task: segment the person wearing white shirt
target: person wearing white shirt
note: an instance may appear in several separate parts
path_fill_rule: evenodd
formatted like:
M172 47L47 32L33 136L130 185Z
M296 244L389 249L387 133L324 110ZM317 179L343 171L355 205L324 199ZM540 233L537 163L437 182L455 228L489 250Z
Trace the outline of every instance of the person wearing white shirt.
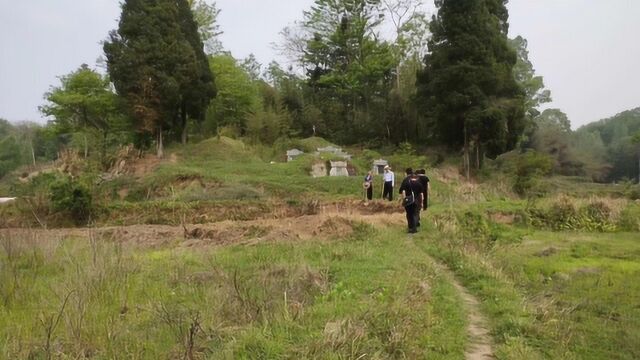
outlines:
M383 177L384 181L383 194L383 199L387 199L387 197L389 201L392 201L393 197L393 189L395 185L395 176L390 167L385 165Z

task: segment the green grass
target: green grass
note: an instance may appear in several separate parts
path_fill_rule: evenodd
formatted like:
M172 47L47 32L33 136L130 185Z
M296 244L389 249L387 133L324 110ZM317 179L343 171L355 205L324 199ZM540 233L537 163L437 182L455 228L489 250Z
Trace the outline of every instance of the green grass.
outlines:
M533 304L541 317L541 325L546 328L555 327L559 338L566 341L566 346L579 358L607 358L636 359L640 357L640 310L640 241L637 233L595 234L589 233L558 233L536 232L526 238L521 246L498 249L495 254L496 262L507 268L527 297L534 299ZM553 299L552 303L543 301L544 297Z
M397 358L460 359L465 345L464 320L460 300L449 281L436 271L432 263L399 229L375 230L367 225L357 225L349 238L295 243L279 243L194 250L171 246L158 249L130 249L104 239L2 239L0 278L0 358L68 358L91 357L97 359L125 358L140 359L179 358L192 352L194 358L233 359L315 358L322 359Z
M586 359L634 359L640 357L640 309L637 305L640 301L640 245L638 233L624 233L552 232L523 227L493 223L488 215L475 216L470 214L488 214L481 209L509 212L514 204L508 203L503 208L496 202L486 205L479 204L452 214L450 210L441 209L435 215L438 226L430 229L427 240L417 243L434 257L446 263L455 273L466 287L481 300L482 309L491 322L491 332L496 342L496 356L501 359L535 359L539 358Z

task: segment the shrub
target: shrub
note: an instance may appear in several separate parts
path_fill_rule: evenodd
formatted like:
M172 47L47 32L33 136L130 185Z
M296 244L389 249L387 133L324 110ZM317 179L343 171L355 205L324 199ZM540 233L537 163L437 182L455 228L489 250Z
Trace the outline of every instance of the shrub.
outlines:
M640 204L631 204L622 211L620 216L619 225L620 229L624 231L634 231L632 232L640 231Z
M616 225L613 218L613 212L610 206L601 201L593 201L581 207L576 206L570 198L563 197L555 201L548 209L536 208L528 209L528 214L531 220L533 226L559 231L570 231L581 230L603 232L616 231Z
M67 214L73 221L77 225L86 224L91 217L92 209L92 196L88 189L84 186L68 177L59 180L51 184L50 189L50 198L52 210Z
M515 176L513 188L515 192L521 196L534 197L538 197L545 193L545 190L539 180L543 175L548 175L551 171L553 167L553 160L547 155L531 151L519 156L516 163Z

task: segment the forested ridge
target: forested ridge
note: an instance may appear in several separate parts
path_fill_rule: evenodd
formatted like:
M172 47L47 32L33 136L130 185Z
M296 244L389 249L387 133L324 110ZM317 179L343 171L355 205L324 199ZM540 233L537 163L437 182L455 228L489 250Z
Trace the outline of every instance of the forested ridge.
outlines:
M0 126L0 177L24 165L56 159L61 149L72 149L106 169L113 165L114 154L120 146L132 143L139 149L153 151L162 158L164 145L176 142L186 143L223 135L267 146L287 144L291 139L321 136L335 143L393 151L408 143L419 150L436 149L447 156L462 156L460 164L467 177L479 171L488 160L513 151L522 154L533 151L552 162L552 173L586 177L599 182L638 178L638 135L640 128L637 108L573 131L566 115L559 109L541 109L552 100L552 90L547 88L528 56L527 40L509 32L509 18L505 0L435 1L437 12L429 16L422 0L318 0L274 40L280 52L290 60L286 66L274 61L261 65L253 55L240 60L224 48L219 38L223 31L216 20L221 10L214 3L197 0L130 1L123 1L119 26L105 37L104 55L106 74L83 64L51 86L40 109L49 120L48 124L2 122Z

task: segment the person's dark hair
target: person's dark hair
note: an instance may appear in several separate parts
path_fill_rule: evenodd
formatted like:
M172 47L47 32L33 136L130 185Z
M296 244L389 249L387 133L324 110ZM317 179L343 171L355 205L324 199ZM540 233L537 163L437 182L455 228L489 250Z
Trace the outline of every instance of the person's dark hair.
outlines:
M418 174L420 174L425 175L426 173L425 169L420 169L415 172Z
M412 175L413 173L413 169L410 167L406 169L405 173L408 175Z

